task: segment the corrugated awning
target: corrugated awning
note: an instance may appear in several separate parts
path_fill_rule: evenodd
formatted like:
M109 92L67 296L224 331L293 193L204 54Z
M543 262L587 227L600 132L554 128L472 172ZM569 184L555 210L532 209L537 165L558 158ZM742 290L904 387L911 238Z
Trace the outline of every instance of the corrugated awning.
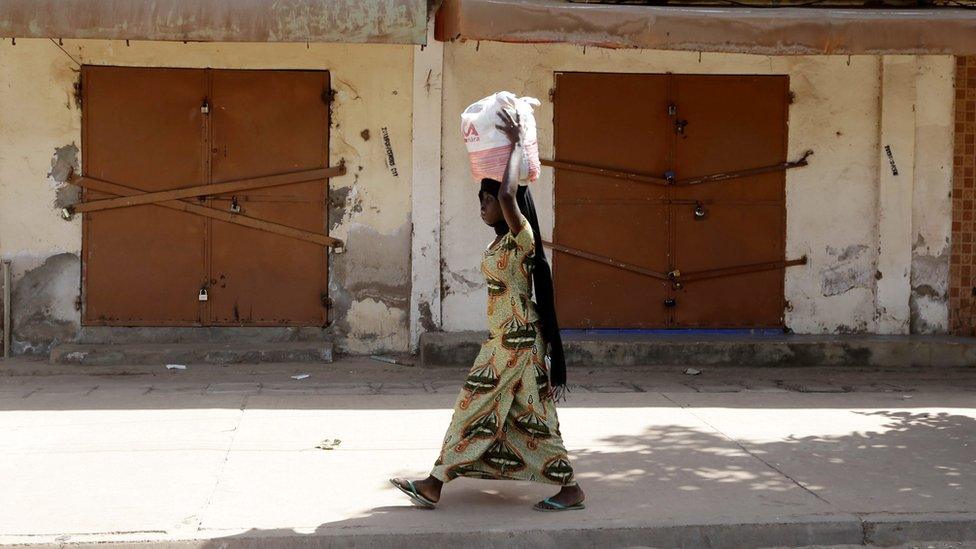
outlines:
M428 15L428 0L0 0L0 37L122 39L176 41L390 43L404 44L425 44Z
M445 0L437 15L436 36L439 40L478 40L529 43L566 43L621 48L750 53L773 55L810 54L976 54L976 10L959 8L903 9L776 8L665 6L577 3L559 0Z

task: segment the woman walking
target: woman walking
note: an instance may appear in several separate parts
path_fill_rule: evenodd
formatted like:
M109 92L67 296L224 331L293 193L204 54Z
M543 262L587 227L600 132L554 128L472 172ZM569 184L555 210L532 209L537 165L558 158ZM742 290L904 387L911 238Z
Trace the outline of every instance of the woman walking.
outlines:
M565 363L555 315L551 272L545 258L534 205L528 187L517 184L522 155L519 117L503 110L499 127L510 139L513 146L502 182L484 178L478 193L483 221L495 229L496 238L484 253L481 266L488 288L488 314L489 334L463 386L439 456L429 477L418 481L391 478L391 482L420 506L434 508L444 483L461 476L488 479L530 480L562 486L558 494L537 503L534 508L542 512L583 509L584 494L577 483L560 434L555 402L565 389ZM531 301L534 284L536 302Z

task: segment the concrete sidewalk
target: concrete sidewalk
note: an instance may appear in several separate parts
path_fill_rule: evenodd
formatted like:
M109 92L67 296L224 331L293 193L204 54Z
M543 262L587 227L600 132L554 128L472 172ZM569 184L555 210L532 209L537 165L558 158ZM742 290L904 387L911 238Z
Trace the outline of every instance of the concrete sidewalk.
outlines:
M389 476L424 476L434 461L464 370L419 369L348 359L331 364L219 368L190 366L185 372L150 366L137 375L18 375L56 372L28 362L0 363L0 465L0 544L131 546L139 541L162 547L398 547L402 546L529 547L747 547L816 545L903 544L917 540L976 542L976 370L851 370L816 368L707 369L699 376L682 375L682 368L573 370L574 393L560 408L562 430L587 497L587 511L559 514L535 514L529 506L552 492L550 486L460 479L448 485L437 511L418 510L386 483ZM298 372L311 374L304 380L290 378Z

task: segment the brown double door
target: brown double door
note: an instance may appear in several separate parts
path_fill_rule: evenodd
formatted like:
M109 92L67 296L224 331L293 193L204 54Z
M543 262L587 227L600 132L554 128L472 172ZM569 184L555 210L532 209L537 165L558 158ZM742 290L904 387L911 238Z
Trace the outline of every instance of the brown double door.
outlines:
M670 173L677 180L779 164L786 160L788 85L786 76L722 76L561 73L556 76L555 113L555 148L557 161L661 178ZM694 185L659 185L558 168L555 177L555 243L650 271L686 275L784 260L785 244L784 173L776 172ZM565 328L734 328L783 326L784 297L782 268L713 277L677 284L568 253L555 252L554 271L558 313Z
M83 169L86 176L148 192L159 191L327 167L329 114L327 101L330 75L323 71L269 71L143 68L85 66L82 71L83 109ZM235 325L323 325L327 320L327 249L315 244L152 204L86 213L83 220L83 317L86 324L126 326ZM320 180L190 199L203 205L323 234L327 232L327 181ZM109 197L86 189L85 201Z

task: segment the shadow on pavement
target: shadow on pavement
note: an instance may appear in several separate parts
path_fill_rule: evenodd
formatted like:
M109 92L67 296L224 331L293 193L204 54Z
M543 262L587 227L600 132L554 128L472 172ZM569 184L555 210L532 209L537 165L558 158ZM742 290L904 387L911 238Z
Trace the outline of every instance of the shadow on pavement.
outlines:
M222 548L230 541L254 540L255 548L268 538L287 538L290 547L325 536L416 534L438 530L453 535L495 529L515 531L545 527L573 528L585 523L590 529L630 524L704 524L732 521L781 521L789 517L845 513L976 512L972 495L976 477L976 420L963 414L898 411L854 412L878 423L874 429L840 436L809 435L785 440L737 443L722 434L679 425L657 425L636 436L610 435L599 439L599 444L571 455L581 484L587 490L589 508L581 513L537 514L530 510L531 503L553 491L551 486L463 479L446 485L440 508L431 512L412 507L404 496L402 506L380 506L352 511L349 518L322 523L312 532L299 533L290 529L251 529L240 534L209 540L203 547ZM373 471L379 482L398 471ZM246 505L248 494L241 493L241 505Z

